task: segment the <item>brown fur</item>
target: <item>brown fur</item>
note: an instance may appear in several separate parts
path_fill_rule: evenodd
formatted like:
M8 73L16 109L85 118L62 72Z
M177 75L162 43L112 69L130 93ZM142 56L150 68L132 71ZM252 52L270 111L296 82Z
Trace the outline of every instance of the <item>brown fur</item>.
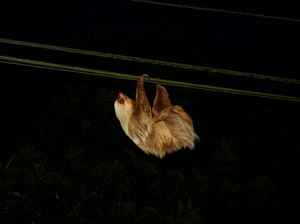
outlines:
M153 154L158 157L163 158L166 153L170 153L187 147L194 150L194 142L200 138L195 134L192 121L188 114L179 106L172 106L170 101L168 92L162 85L158 84L156 86L156 94L153 105L152 112L144 87L144 80L147 75L143 75L137 83L135 102L127 96L120 92L114 105L116 114L126 135L130 137L136 145L148 154Z

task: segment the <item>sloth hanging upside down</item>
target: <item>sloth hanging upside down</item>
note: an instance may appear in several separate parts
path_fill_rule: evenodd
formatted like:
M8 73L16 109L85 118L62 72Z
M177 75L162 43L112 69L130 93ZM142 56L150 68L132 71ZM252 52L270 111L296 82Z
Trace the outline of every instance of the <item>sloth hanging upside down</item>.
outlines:
M142 75L140 79L137 83L136 94L136 99L134 101L120 91L114 105L116 115L119 120L124 131L129 138L141 149L147 154L153 154L158 157L163 158L166 153L171 153L186 147L194 149L195 144L194 142L200 138L195 134L192 121L188 114L179 106L172 106L169 99L169 95L166 89L160 84L156 84L156 94L153 105L152 112L144 87L144 79L149 75Z

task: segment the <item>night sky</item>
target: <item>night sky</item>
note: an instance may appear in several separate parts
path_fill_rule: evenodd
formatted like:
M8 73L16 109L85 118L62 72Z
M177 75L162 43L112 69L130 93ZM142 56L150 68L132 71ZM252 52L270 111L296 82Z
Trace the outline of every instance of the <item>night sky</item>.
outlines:
M0 3L0 38L39 43L144 58L266 75L286 78L299 79L300 22L256 17L164 6L124 0L76 0L74 1L6 1ZM195 128L203 141L200 145L205 148L210 140L216 138L238 138L239 133L247 133L251 136L244 140L251 142L252 137L261 131L263 135L259 136L257 142L264 141L259 147L253 146L253 154L249 156L246 150L241 152L252 158L258 157L270 159L273 166L282 156L284 165L282 176L277 178L276 172L281 172L281 164L273 170L266 168L274 183L287 183L279 199L288 198L276 204L290 216L294 214L289 200L298 200L299 168L300 146L296 140L300 135L299 102L289 102L211 92L200 90L192 90L169 86L168 89L175 102L183 103L185 108L189 108L195 123ZM0 130L3 146L1 150L12 149L9 135L26 135L27 127L33 124L53 98L53 83L70 83L75 86L86 85L92 88L106 87L112 92L127 91L129 96L134 96L135 82L46 70L6 64L0 62L0 75L1 113ZM149 65L140 63L78 55L61 52L31 48L0 43L0 55L30 59L137 75L147 73L152 77L186 82L219 86L238 89L300 97L299 84L295 84L249 79L240 77ZM268 1L233 0L227 1L169 0L168 3L228 10L289 18L300 19L298 3L289 0L280 2ZM253 129L247 131L242 122L253 125ZM149 84L149 90L154 93L153 86ZM264 143L267 151L260 151ZM177 157L171 164L179 162ZM262 132L270 129L274 132ZM286 176L292 173L292 179ZM150 102L154 96L149 96ZM283 131L285 135L281 138Z
M34 2L9 2L1 3L1 37L11 39L92 50L185 63L189 64L204 65L211 67L283 77L298 78L297 70L298 62L297 55L300 49L298 41L300 37L298 32L299 22L287 21L204 11L163 6L127 1L70 1L41 3L33 1ZM289 2L285 2L284 6L278 3L263 1L256 2L250 1L231 1L224 3L220 1L205 1L201 3L197 1L174 1L173 3L213 8L291 18L297 18L296 6ZM171 34L169 38L170 42L169 46L160 47L164 53L142 53L140 48L146 48L153 39L153 33L161 31L153 29L145 31L145 27L160 19L168 24ZM169 57L173 54L179 55L181 51L177 52L173 49L178 48L176 41L172 42L172 34L185 31L189 24L192 30L178 41L191 42L191 46L195 46L196 55ZM101 40L105 47L92 45L97 32L104 32L108 40ZM222 83L236 82L229 77L219 77L214 81ZM148 32L149 40L139 38L143 32ZM32 53L28 52L21 57L27 57ZM41 54L50 54L43 52L38 52L41 61ZM247 88L242 82L240 88ZM274 89L281 89L275 84ZM138 74L146 72L137 70ZM260 86L256 91L262 91ZM118 43L113 42L114 37ZM284 89L289 90L290 86Z
M299 34L298 30L299 22L284 21L235 15L162 6L126 1L67 1L36 2L9 2L1 3L1 14L2 18L1 27L1 37L40 43L63 45L72 40L77 40L88 42L93 38L95 31L99 25L106 29L112 29L122 37L130 47L134 46L135 37L145 24L152 22L155 17L160 16L166 19L174 29L181 29L191 20L197 21L201 25L200 29L205 33L204 38L203 57L213 65L213 67L271 75L297 78L296 70L297 66L297 57L295 57L299 51ZM296 6L289 1L283 4L265 1L229 1L225 3L221 1L172 1L175 3L229 10L292 18L297 18Z
M14 2L8 1L1 4L1 27L0 34L1 38L56 45L96 51L190 64L201 65L216 68L298 79L298 61L300 32L298 32L299 22L287 21L204 11L163 6L137 2L117 1L88 1ZM167 78L172 74L172 70L168 71L157 69L152 70L147 67L140 66L135 68L131 64L119 67L114 64L98 63L89 59L79 59L65 60L66 56L62 53L50 51L40 51L23 47L18 47L7 44L0 44L2 54L14 57L26 58L44 61L77 65L138 75L146 73L154 77ZM265 1L230 1L225 3L221 1L187 1L175 1L171 3L228 10L291 18L298 18L296 7L291 1L283 4ZM284 95L299 96L297 85L238 78L233 76L213 75L208 82L201 75L188 71L185 75L192 74L187 78L195 83L220 85L225 87L273 93ZM1 84L5 97L9 102L16 89L28 94L35 88L41 88L46 77L40 75L40 71L35 70L31 72L33 78L26 76L19 71L13 72L11 67L2 64L4 73L2 74L3 80ZM39 79L39 85L33 83ZM24 82L29 82L25 87ZM24 69L14 67L13 69Z

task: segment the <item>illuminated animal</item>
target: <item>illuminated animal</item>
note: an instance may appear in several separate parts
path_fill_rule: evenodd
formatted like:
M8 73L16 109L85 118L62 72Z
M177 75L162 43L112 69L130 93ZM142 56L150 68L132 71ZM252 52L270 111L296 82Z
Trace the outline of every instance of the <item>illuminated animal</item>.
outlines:
M186 147L194 149L196 140L200 138L195 134L192 121L188 114L179 106L172 106L169 97L167 90L160 84L156 84L156 94L152 110L151 109L144 87L144 82L146 75L142 75L140 79L137 83L136 94L136 99L134 101L120 91L114 105L116 115L119 120L124 131L129 138L141 149L148 154L152 154L163 159L166 153L171 153Z

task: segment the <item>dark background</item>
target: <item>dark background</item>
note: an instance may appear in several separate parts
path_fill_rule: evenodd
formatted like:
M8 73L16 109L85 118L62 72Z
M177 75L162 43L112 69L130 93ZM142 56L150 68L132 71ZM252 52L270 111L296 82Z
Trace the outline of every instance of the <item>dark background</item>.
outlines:
M223 220L239 223L270 223L299 221L298 209L299 205L299 142L300 132L299 103L274 100L166 86L172 102L183 106L193 119L195 131L202 138L194 151L184 150L166 157L161 161L141 153L125 135L114 115L113 102L119 90L134 98L135 82L26 67L0 63L1 119L0 123L1 139L2 183L14 186L9 180L13 176L4 169L12 157L28 147L43 155L45 165L49 159L48 170L63 174L61 154L71 148L78 152L83 151L90 164L109 167L115 159L125 167L131 151L137 155L144 165L137 168L141 173L132 174L142 185L136 184L136 188L154 185L156 180L167 179L169 170L181 172L187 178L180 189L181 177L169 180L174 186L164 193L174 199L178 212L174 215L141 196L133 186L126 199L118 194L123 191L100 193L115 198L117 207L126 201L135 203L136 213L142 215L146 206L154 208L166 217L173 217L172 221L156 216L146 218L139 222L154 220L159 223L179 223L195 214L195 219L187 220L186 223L213 223ZM143 3L117 0L109 1L96 1L2 2L0 6L1 24L0 37L10 39L146 58L290 78L299 79L298 64L300 45L299 22L286 21L155 5ZM243 78L153 65L17 46L0 43L0 54L10 56L137 75L147 73L151 77L293 96L299 97L299 85ZM289 1L282 2L254 1L173 1L166 2L299 19L296 3ZM25 216L27 221L58 223L57 220L46 219L51 212L58 213L59 222L70 222L68 212L76 214L72 201L69 207L63 207L66 213L51 210L53 202L39 211L42 217L31 215L36 209L33 205L31 211L24 209L27 204L21 200L16 206L7 192L22 192L17 188L1 189L1 209L8 224L12 219L6 212L8 207L17 213L11 213L20 219ZM118 223L125 222L121 215L114 210L101 215L96 212L89 216L100 216L99 221L114 222L108 217L119 217ZM199 187L208 191L184 197L198 183L195 176L190 175L199 171L203 178ZM154 99L155 85L145 83L150 102ZM153 163L159 177L152 176L144 166L149 168ZM19 161L14 165L23 173L26 166ZM99 200L104 212L108 202ZM152 197L156 199L159 188L154 188ZM78 214L87 214L79 211L74 222L81 223ZM44 198L24 191L24 195L32 194L31 198ZM161 183L161 189L168 189L168 184ZM188 197L195 200L191 209ZM222 165L226 158L230 161L228 166ZM171 192L183 189L175 197ZM256 198L249 199L245 195L253 194ZM179 212L181 199L184 213ZM164 208L174 209L168 202ZM166 203L166 199L161 199L158 204ZM77 182L70 177L71 182Z

